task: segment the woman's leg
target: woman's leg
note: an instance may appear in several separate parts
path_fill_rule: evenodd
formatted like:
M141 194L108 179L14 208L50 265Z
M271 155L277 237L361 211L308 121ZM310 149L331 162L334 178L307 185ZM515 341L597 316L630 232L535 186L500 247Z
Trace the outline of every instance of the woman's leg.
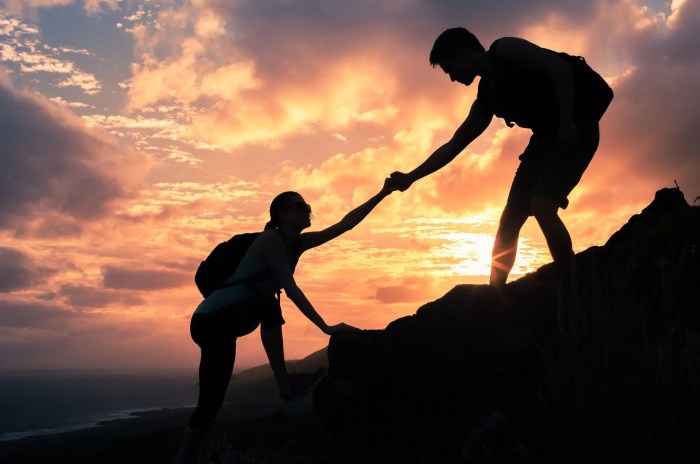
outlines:
M222 319L213 315L194 315L191 325L191 333L194 340L201 348L199 371L199 394L197 406L187 425L176 461L177 464L185 464L193 457L203 440L204 433L211 424L221 408L231 377L235 360L236 346L236 336L228 333L226 325Z
M199 369L199 396L197 406L187 425L175 464L186 464L195 455L203 440L205 432L213 421L221 408L232 373L235 357L235 340L230 347L206 347L201 349L201 357Z
M284 323L278 299L273 299L260 300L259 306L261 317L261 338L280 390L280 397L288 406L293 407L309 394L325 374L325 368L321 368L313 373L299 373L289 374L286 367L282 329Z
M191 428L190 426L187 426L184 431L179 450L174 462L176 464L188 464L197 451L200 447L204 437L203 433Z
M260 336L274 375L279 387L280 392L286 392L289 388L290 380L285 361L283 336L282 331L282 326L285 322L282 316L281 308L279 299L272 297L261 298L256 306L259 311L261 324Z
M194 429L203 432L208 428L221 408L231 377L235 359L235 340L229 346L219 346L215 345L202 347L199 371L199 395L197 407L187 424Z
M286 366L284 355L284 346L281 325L275 327L265 328L260 330L261 338L264 347L274 375L281 392L287 391L289 387L289 375Z

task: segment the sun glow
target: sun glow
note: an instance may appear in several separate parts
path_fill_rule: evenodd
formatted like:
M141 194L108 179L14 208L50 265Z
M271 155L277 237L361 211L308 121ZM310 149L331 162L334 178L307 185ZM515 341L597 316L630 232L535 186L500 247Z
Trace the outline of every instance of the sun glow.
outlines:
M478 276L489 275L490 271L491 253L494 241L492 234L480 233L456 232L439 237L445 240L443 244L432 252L435 260L451 263L446 268L438 272L439 275L451 275Z
M490 276L491 256L494 240L493 234L486 233L454 232L438 237L445 242L431 252L433 262L440 262L445 264L435 268L434 274L441 276ZM521 238L518 245L518 249L515 263L510 275L510 280L534 271L551 260L545 247L526 239Z

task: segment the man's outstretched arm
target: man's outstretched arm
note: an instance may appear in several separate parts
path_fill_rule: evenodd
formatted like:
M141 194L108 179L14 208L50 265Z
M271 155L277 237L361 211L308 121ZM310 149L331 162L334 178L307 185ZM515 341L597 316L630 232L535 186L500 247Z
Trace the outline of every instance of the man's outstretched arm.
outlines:
M481 108L478 99L472 105L469 114L464 122L463 122L449 141L438 148L421 164L409 173L395 172L391 174L391 182L394 189L404 191L410 187L412 183L440 169L448 164L474 140L486 130L492 119L493 115Z

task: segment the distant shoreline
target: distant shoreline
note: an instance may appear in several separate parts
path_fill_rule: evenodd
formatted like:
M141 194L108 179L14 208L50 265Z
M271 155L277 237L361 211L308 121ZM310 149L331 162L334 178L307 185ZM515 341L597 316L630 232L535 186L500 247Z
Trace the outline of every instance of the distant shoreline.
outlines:
M47 429L44 433L4 440L0 440L0 464L24 464L63 463L80 464L138 462L166 462L176 451L194 406L175 406L143 409L125 409L104 415L98 420L90 421L90 427L66 429ZM240 371L233 377L225 402L212 427L213 432L218 428L234 427L247 421L292 415L313 415L313 400L311 395L292 411L286 411L285 406L278 396L278 388L268 365L262 365ZM325 348L302 360L288 361L288 367L293 370L310 371L328 364Z
M127 443L140 436L144 436L166 430L184 427L192 408L181 407L134 412L121 418L108 419L95 424L90 427L77 430L68 430L31 436L10 440L0 441L0 463L5 464L21 462L55 462L52 456L66 456L66 463L74 459L80 459L107 449L115 444L120 442Z
M171 453L175 453L185 427L194 407L182 407L134 411L122 418L109 418L90 428L24 437L12 440L0 441L0 464L80 463L91 464L98 462L116 463L110 453L126 453L137 454L144 449L146 454L154 455L158 458L147 462L164 462ZM284 404L278 398L273 378L260 381L247 382L239 386L234 385L230 397L224 405L213 425L213 430L252 420L269 418L284 410ZM294 410L292 414L311 414L313 410L312 398L310 396Z
M113 462L106 458L113 452L137 454L138 450L128 450L132 446L148 448L148 453L157 456L157 460L149 460L149 462L164 462L177 451L182 432L194 408L185 407L134 412L122 419L107 420L93 427L42 435L30 436L14 440L0 441L0 464L67 463L74 464L78 463ZM273 416L275 410L281 409L271 405L253 414L243 414L240 404L231 403L224 405L213 426L213 430L252 420ZM302 403L293 414L309 414L312 410L310 397L307 404Z
M102 369L98 370L54 370L0 371L0 443L12 442L27 438L57 435L98 428L109 422L131 419L141 413L170 408L192 407L196 406L198 388L196 371L191 370L156 369L152 371L137 369Z
M176 408L151 408L120 410L108 413L105 417L80 424L50 428L11 432L0 434L0 443L10 442L30 438L46 437L68 433L76 432L106 426L113 422L142 418L153 413L165 412L170 410L187 409L192 410L196 405L194 404L190 406L184 406Z

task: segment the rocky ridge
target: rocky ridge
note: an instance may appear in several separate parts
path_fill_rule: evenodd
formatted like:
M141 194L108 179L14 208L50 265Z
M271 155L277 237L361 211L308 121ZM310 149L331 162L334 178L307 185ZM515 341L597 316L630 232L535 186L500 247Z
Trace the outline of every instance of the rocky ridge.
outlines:
M613 458L627 462L697 462L700 453L695 438L700 435L697 416L700 411L700 208L689 205L678 188L660 189L651 204L610 237L605 245L588 249L575 255L573 274L565 280L551 264L508 284L501 293L486 285L458 285L442 297L419 308L415 314L395 320L384 329L333 336L328 347L329 373L314 393L314 406L338 455L336 462L363 463L600 462Z

